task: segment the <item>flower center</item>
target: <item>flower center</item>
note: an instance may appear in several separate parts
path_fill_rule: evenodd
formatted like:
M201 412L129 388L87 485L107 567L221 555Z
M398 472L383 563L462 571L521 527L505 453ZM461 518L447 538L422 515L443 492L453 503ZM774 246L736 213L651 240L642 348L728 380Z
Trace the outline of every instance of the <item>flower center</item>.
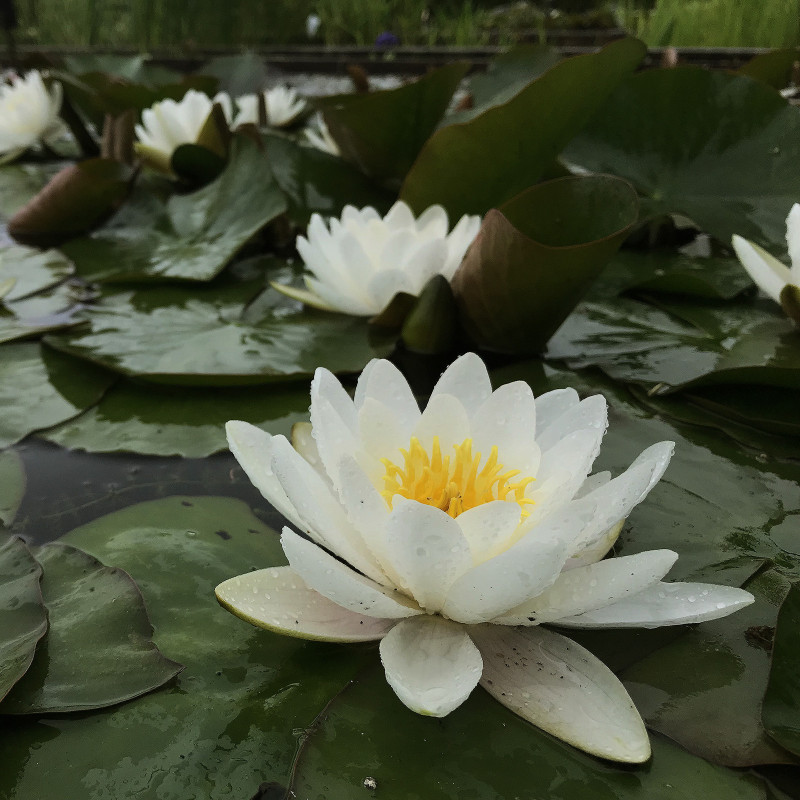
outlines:
M381 460L385 467L383 496L390 509L396 495L440 508L454 518L471 508L497 500L514 501L520 505L522 517L529 516L526 506L535 502L523 496L527 487L535 478L529 477L514 480L520 474L519 470L504 471L504 466L498 462L498 449L495 445L481 468L482 453L472 454L472 439L467 438L459 445L454 445L454 455L442 456L438 437L434 437L431 455L424 449L416 437L412 437L408 450L401 449L404 462L401 468L386 457Z

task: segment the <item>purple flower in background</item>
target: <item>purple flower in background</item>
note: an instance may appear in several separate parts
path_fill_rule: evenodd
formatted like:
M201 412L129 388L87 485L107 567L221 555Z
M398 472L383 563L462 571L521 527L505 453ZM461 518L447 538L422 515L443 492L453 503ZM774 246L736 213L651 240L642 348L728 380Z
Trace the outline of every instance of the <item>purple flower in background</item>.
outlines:
M388 48L400 45L400 39L395 34L390 31L384 31L375 39L375 47L380 49L383 48Z

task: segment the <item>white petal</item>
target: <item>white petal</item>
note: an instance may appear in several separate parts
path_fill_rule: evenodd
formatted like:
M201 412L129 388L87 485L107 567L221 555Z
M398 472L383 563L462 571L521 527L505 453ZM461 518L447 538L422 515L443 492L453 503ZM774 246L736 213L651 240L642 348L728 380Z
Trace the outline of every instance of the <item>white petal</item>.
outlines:
M470 425L466 410L457 398L451 395L438 394L430 399L415 428L413 435L417 437L425 451L431 453L434 437L438 437L443 456L451 453L453 447L462 444L465 439L469 438L471 432Z
M306 584L333 602L351 611L368 616L391 619L408 617L422 613L418 606L408 598L396 591L384 588L377 583L357 573L316 545L285 527L280 541L290 565Z
M755 598L748 592L737 588L708 584L675 582L677 583L658 583L632 597L627 598L609 606L575 616L559 619L557 624L561 626L583 628L611 627L616 628L642 627L647 628L694 623L715 619L726 616L752 603Z
M536 397L537 433L541 434L561 415L580 402L578 394L573 388L567 388L553 390Z
M481 676L482 662L480 653L463 628L438 617L424 616L399 622L381 642L380 653L388 682L401 701L413 711L427 716L444 717L464 702L477 684Z
M468 544L457 522L438 508L397 497L386 525L386 551L388 559L419 605L430 613L435 613L440 610L448 591L455 581L473 565Z
M519 469L523 477L532 477L537 474L541 453L536 441L534 396L528 384L518 380L500 387L490 396L471 419L471 430L473 441L473 450L487 458L493 445L498 447L500 461L506 469Z
M553 495L552 499L558 506L572 499L587 477L599 452L605 429L595 428L587 428L582 430L573 431L562 438L554 445L542 453L540 466L536 478L536 489L548 482L558 487L557 496Z
M457 398L471 417L489 397L492 392L492 386L487 369L482 359L474 353L466 353L452 362L439 379L435 386L431 395L431 399L440 394L451 395Z
M459 526L468 543L474 563L479 563L495 556L508 545L520 522L521 509L518 503L498 500L480 505L461 513L456 519Z
M320 395L311 403L310 412L313 435L315 439L320 457L327 473L334 479L338 465L344 455L354 455L361 449L361 443L357 435L350 426L349 422L345 421L327 397Z
M272 436L247 422L234 420L226 423L226 431L229 448L255 488L288 520L299 527L303 527L301 518L294 506L290 501L273 471L271 463L272 455Z
M416 220L416 228L419 233L429 236L438 238L447 236L449 226L449 222L447 212L441 205L435 204L427 208Z
M294 449L319 473L326 478L328 477L324 470L314 437L311 423L307 422L299 422L293 424L291 431L291 442Z
M374 467L368 474L377 486L385 474L385 468L380 459L387 458L396 463L402 463L401 450L409 447L412 426L401 427L401 421L388 407L368 396L358 413L359 434L362 450L371 457L370 462Z
M586 649L559 634L542 628L518 629L487 625L474 630L473 637L483 657L484 667L481 685L500 702L520 716L554 736L584 751L603 758L630 763L642 763L650 757L650 746L646 730L640 716L622 684L607 667Z
M307 586L290 567L275 567L243 574L225 581L216 588L216 596L221 605L247 622L275 632L306 639L337 642L354 642L381 639L397 621L392 619L384 620L353 613L332 602Z
M800 204L796 203L792 206L786 221L787 228L786 237L790 259L792 266L790 272L791 276L791 280L795 285L800 284Z
M336 377L328 370L324 368L316 368L310 392L312 406L322 398L328 401L333 409L348 428L355 433L357 429L357 421L356 412L353 402Z
M492 621L504 625L536 625L608 606L630 596L637 594L662 579L678 558L678 554L668 550L655 550L628 556L608 559L588 566L576 568L562 573L553 585L535 598Z
M542 592L556 580L568 556L574 548L574 543L596 512L593 504L582 501L558 510L537 525L517 542L499 555L474 567L453 584L442 610L447 617L465 623L483 622L501 615Z
M302 523L299 527L316 541L342 558L358 570L379 583L386 583L386 578L347 517L342 506L316 471L295 451L283 436L275 436L273 442L272 469L290 501L296 509Z
M383 404L392 414L400 427L407 431L407 438L410 438L411 431L420 417L419 407L412 391L406 379L396 366L387 360L375 360L371 365L369 371L361 385L361 390L358 406L362 406L366 398L372 398Z
M606 430L608 422L606 398L602 395L594 395L583 400L578 405L572 406L552 422L537 438L538 444L544 452L554 446L562 439L574 431L587 429Z
M780 302L780 294L783 288L791 279L790 269L784 265L764 250L738 235L733 235L732 244L737 256L741 263L757 286L776 302Z
M412 227L416 224L413 215L409 207L404 201L397 200L384 218L384 222L389 228L396 229L407 227Z

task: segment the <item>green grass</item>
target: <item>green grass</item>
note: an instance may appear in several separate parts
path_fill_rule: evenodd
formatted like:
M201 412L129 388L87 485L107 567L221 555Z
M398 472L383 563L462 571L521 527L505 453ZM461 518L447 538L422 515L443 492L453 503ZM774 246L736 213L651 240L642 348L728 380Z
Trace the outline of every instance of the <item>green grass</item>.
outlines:
M652 46L716 46L781 48L800 44L800 2L796 0L657 0L651 12L644 11L628 0L621 8L621 20L626 28Z

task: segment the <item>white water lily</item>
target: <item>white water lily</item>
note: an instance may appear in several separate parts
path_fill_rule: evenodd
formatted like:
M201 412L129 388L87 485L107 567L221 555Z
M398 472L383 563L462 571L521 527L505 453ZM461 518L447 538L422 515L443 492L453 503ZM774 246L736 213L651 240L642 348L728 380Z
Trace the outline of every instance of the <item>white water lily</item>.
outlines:
M374 360L364 369L352 400L331 372L318 368L311 386L311 425L297 429L294 443L237 420L226 425L230 448L254 485L308 540L286 526L280 539L290 566L271 567L232 578L216 588L220 603L250 623L287 635L336 642L378 640L387 680L402 702L421 715L444 716L463 703L478 683L507 707L546 731L592 754L619 761L642 762L650 756L649 740L641 718L617 677L589 651L543 624L580 628L650 627L691 623L722 617L752 602L752 595L739 589L705 584L661 582L678 555L665 549L605 559L625 518L659 480L670 459L673 443L664 441L645 450L622 475L589 474L606 428L606 402L600 394L580 401L574 389L560 389L535 398L526 382L509 383L493 392L486 366L472 353L455 360L440 379L422 413L406 381L390 361Z
M341 156L340 148L332 136L322 115L318 111L311 119L303 132L306 141L313 147L334 156Z
M136 152L146 163L163 172L171 173L171 157L176 148L183 144L192 144L196 142L211 113L214 104L218 103L223 111L227 124L231 123L233 112L232 100L227 93L220 92L212 99L202 92L190 89L179 102L168 98L158 102L142 112L142 123L135 126L137 141L135 145Z
M36 144L60 133L63 128L59 115L62 97L62 88L60 83L54 81L48 91L39 71L33 70L23 77L13 77L10 83L0 83L0 159L4 162L9 161Z
M372 206L361 209L346 205L340 218L331 218L327 225L319 214L312 215L306 237L297 237L297 248L310 274L304 278L308 290L274 285L280 291L313 307L361 316L372 316L381 312L398 292L404 292L417 296L432 277L439 274L450 280L461 262L467 249L477 234L481 221L479 216L464 215L448 235L448 214L441 205L432 205L416 219L407 204L398 200L383 219Z
M732 244L738 258L752 279L761 290L777 303L781 304L781 294L787 286L793 286L800 293L800 204L794 203L786 220L786 237L791 266L787 267L764 249L738 235L732 236Z
M273 127L282 127L292 124L305 109L306 104L304 99L298 96L297 92L294 88L283 86L277 86L262 93L266 118L266 125ZM233 123L233 128L245 124L259 125L259 98L257 94L248 94L237 98L236 102L239 109Z

